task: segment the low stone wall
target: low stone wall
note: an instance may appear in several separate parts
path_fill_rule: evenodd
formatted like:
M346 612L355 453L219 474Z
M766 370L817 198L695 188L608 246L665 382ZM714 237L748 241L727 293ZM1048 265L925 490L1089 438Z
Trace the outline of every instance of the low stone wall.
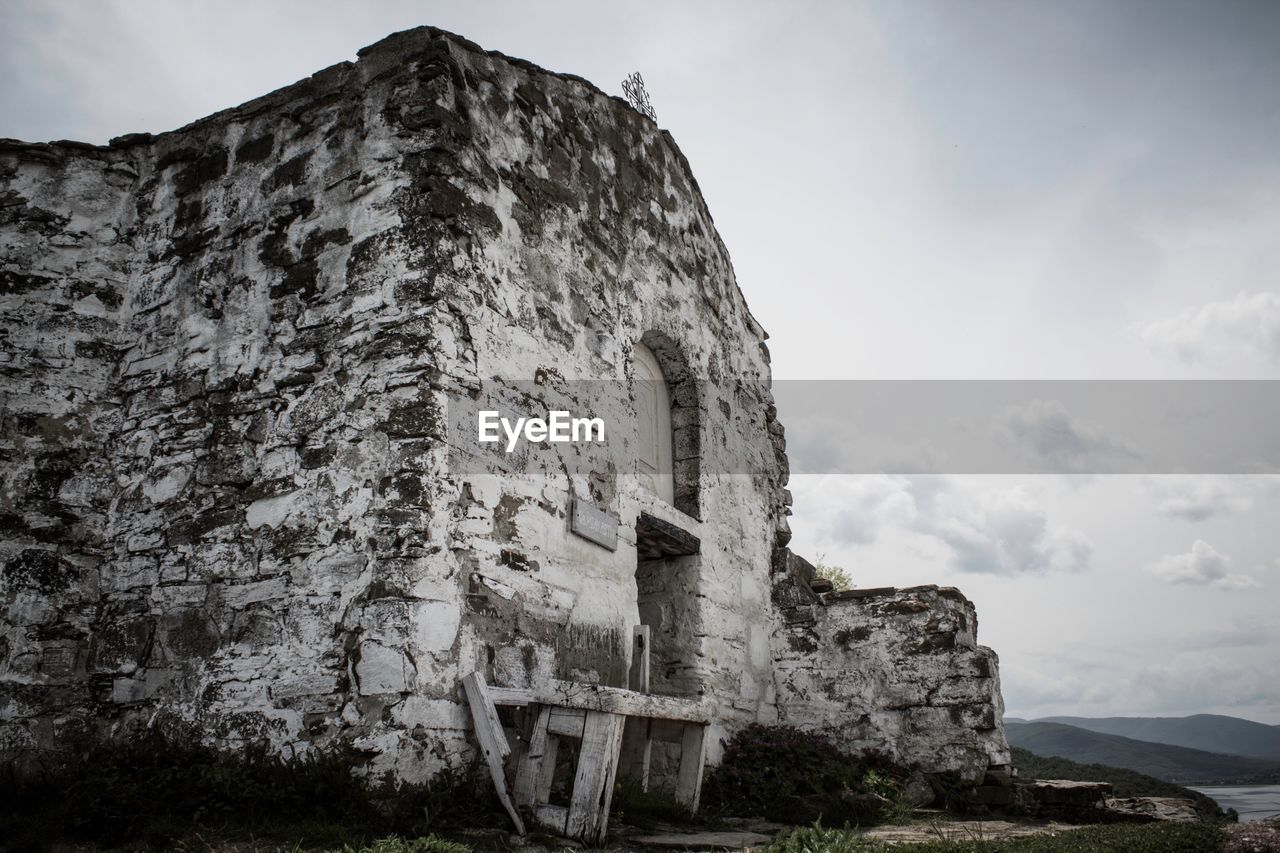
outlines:
M953 773L976 785L1008 781L1010 756L1002 725L1003 710L996 653L976 643L977 618L973 604L954 588L931 586L853 590L820 595L809 592L804 578L791 574L774 591L786 620L776 646L779 721L805 728L823 728L834 732L851 752L875 751L901 765L929 773Z
M1176 797L1114 797L1111 783L1071 780L1018 780L1012 786L980 788L975 799L978 806L989 806L997 810L1040 819L1051 819L1083 824L1126 822L1146 823L1159 822L1194 823L1204 819L1198 812L1194 800Z

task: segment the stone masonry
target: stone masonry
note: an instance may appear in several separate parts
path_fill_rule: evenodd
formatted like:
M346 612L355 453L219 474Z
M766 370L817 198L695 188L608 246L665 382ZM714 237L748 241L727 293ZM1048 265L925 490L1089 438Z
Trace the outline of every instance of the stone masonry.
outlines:
M842 742L859 751L873 751L901 765L932 774L949 773L976 785L1008 782L1011 760L1002 725L1004 707L999 685L998 658L991 649L976 644L977 618L973 604L954 588L924 586L901 589L871 588L813 594L802 581L810 567L794 556L789 561L796 575L779 582L774 596L782 608L784 624L776 652L781 720L805 727L817 726L835 731Z
M994 654L975 646L972 607L948 590L906 591L820 603L790 566L784 437L770 396L767 336L746 307L706 205L675 141L650 120L581 79L549 72L429 27L393 35L309 79L170 133L129 135L105 145L0 141L0 753L53 748L72 730L123 736L135 725L185 725L225 748L259 738L300 751L343 739L362 752L366 771L422 780L472 749L459 677L476 669L492 684L520 688L553 677L627 687L633 625L652 626L654 689L708 698L718 710L711 741L752 720L824 727L911 761L915 749L944 743L940 764L973 778L1006 761ZM456 415L492 398L519 409L582 408L616 429L603 447L493 452L461 440ZM675 499L659 500L635 476L633 351L651 350L670 390ZM617 543L606 548L569 530L576 501L617 519Z

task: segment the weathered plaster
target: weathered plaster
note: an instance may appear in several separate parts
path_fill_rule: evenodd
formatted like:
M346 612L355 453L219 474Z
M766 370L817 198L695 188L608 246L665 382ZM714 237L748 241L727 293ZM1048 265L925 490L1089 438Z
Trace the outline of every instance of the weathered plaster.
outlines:
M838 694L806 706L773 584L787 543L784 436L769 395L766 336L747 308L696 182L672 138L629 107L583 81L483 50L455 36L425 28L392 36L312 78L168 134L124 137L108 145L0 143L0 321L4 436L0 470L0 749L54 746L69 727L118 732L135 723L185 722L227 747L257 737L301 750L342 737L368 755L368 770L419 780L469 749L458 677L479 668L490 683L518 687L552 676L625 685L637 605L636 519L643 512L677 525L700 540L700 553L644 581L671 589L670 654L654 681L712 697L722 712L711 737L752 719L842 725ZM624 428L602 448L489 455L451 433L449 417L479 399L569 402L618 425L629 422L631 346L641 340L658 356L672 390L676 482L675 507L647 495L629 472L633 439ZM573 498L590 501L621 519L616 551L568 533ZM812 671L863 664L829 648ZM936 725L970 729L975 722L943 713ZM904 630L887 615L877 627Z
M1004 707L999 685L998 658L991 649L977 644L977 618L973 604L954 588L931 586L853 590L814 595L806 590L803 561L791 560L795 573L781 578L774 592L784 618L776 643L780 715L785 723L831 730L850 751L874 751L901 765L929 773L953 773L974 784L1008 782L1010 757L1002 726Z

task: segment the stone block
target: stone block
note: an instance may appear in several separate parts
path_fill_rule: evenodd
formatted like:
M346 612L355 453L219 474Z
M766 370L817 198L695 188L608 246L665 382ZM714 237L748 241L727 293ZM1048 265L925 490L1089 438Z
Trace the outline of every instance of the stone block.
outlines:
M365 642L360 645L360 657L355 669L360 695L368 695L405 692L413 681L407 671L411 666L402 652L375 642Z
M146 679L134 678L117 678L112 682L111 701L118 704L133 704L146 700Z

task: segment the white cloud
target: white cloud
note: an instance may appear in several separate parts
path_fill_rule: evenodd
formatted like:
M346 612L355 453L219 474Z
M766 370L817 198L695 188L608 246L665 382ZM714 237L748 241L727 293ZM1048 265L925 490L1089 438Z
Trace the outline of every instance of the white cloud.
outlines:
M1006 661L1001 662L1002 690L1010 716L1039 716L1047 708L1076 707L1106 702L1114 693L1111 685L1099 679L1096 670L1079 674L1063 674L1053 661L1036 660L1032 666Z
M952 549L955 569L965 572L1005 575L1038 574L1061 571L1080 571L1088 566L1093 550L1091 541L1079 531L1050 523L1047 513L1023 487L993 490L954 490L937 501L938 512L921 523L920 529L942 540Z
M1196 540L1188 553L1165 556L1148 566L1148 571L1165 582L1178 584L1211 585L1225 589L1242 589L1257 586L1257 582L1250 576L1232 573L1232 562L1230 557L1220 553L1203 540Z
M882 527L887 524L912 524L918 515L910 481L903 477L893 476L869 475L841 477L836 480L835 492L827 497L834 502L834 510L826 523L824 534L834 541L843 544L866 545L876 540Z
M1147 324L1140 332L1150 351L1172 355L1185 363L1214 361L1231 354L1259 355L1268 360L1280 360L1280 294L1265 292L1251 294L1242 292L1232 299L1209 303L1185 310L1178 315Z
M820 512L824 519L817 527L823 539L836 545L870 545L892 529L945 544L949 567L962 572L1010 576L1081 570L1088 566L1094 546L1082 532L1051 523L1047 513L1023 487L994 488L940 476L893 476L869 475L828 477L806 487L794 482L809 515Z
M1220 516L1244 514L1254 507L1254 492L1270 485L1254 478L1205 476L1169 476L1151 479L1150 486L1157 502L1157 512L1163 516L1197 522Z

